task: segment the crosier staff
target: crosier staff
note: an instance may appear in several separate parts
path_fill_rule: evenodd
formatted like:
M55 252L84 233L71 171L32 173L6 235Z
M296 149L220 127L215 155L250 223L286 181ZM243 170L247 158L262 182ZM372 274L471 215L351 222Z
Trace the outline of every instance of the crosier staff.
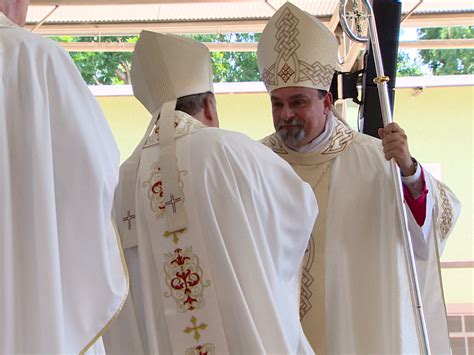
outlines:
M364 43L370 40L374 56L374 60L377 76L373 81L377 85L383 122L384 127L393 122L393 118L391 113L387 81L389 81L388 77L384 75L384 71L378 37L376 23L372 6L368 0L363 0L363 6L365 6L367 12L360 10L359 1L353 0L353 12L346 12L346 0L340 0L339 12L341 25L344 31L352 40ZM422 304L420 290L416 271L414 253L410 234L408 228L406 211L403 201L403 192L402 183L400 177L400 169L393 158L390 162L391 171L396 193L396 202L399 207L399 216L401 221L406 260L408 269L410 276L410 290L416 308L415 313L415 317L418 339L425 355L430 355L431 353ZM368 37L362 36L362 20L368 20ZM353 32L348 23L348 19L353 19L356 26L357 34Z

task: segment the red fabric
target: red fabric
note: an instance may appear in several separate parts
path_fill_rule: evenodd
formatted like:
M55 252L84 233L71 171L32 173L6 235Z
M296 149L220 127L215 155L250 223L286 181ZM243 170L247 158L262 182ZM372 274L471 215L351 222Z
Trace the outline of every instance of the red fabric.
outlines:
M421 194L417 199L413 198L408 188L403 184L403 188L404 196L405 200L411 211L418 225L421 227L424 223L426 216L426 198L428 191L426 187L423 168L421 171L421 177L423 184L423 190Z

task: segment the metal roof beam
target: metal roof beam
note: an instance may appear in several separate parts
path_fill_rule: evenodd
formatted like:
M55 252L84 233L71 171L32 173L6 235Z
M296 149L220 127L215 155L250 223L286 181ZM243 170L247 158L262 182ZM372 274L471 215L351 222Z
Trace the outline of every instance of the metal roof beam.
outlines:
M100 42L58 42L59 45L68 51L73 52L132 52L134 49L135 43ZM211 52L256 52L258 43L203 43L208 47Z
M233 2L237 0L136 0L138 1L132 0L30 0L30 6L34 5L43 6L67 5L71 6L94 5L127 5L150 4L181 4L186 3L190 4L209 3L220 2L218 3ZM241 2L265 2L265 0L238 0Z
M473 12L464 12L460 13L435 13L413 14L405 21L403 22L402 27L445 27L466 26L470 26L474 25L474 19Z
M474 48L474 39L449 39L445 40L428 40L406 41L399 41L399 47L405 49L469 49Z
M113 23L75 24L43 24L35 33L46 35L59 36L63 35L80 36L97 36L102 35L107 36L132 35L136 35L143 30L175 34L194 34L198 33L202 34L211 33L254 32L261 33L268 20L246 20L244 21L199 21L177 22L161 22ZM33 26L27 25L27 30Z
M134 43L102 42L58 42L59 45L68 51L73 52L132 52L135 45ZM400 42L400 48L405 49L449 49L474 48L474 39L451 39L449 40L432 40L406 41ZM203 43L208 47L211 52L256 52L257 48L257 43ZM347 59L348 63L344 69L348 71L364 46L353 43L353 47Z

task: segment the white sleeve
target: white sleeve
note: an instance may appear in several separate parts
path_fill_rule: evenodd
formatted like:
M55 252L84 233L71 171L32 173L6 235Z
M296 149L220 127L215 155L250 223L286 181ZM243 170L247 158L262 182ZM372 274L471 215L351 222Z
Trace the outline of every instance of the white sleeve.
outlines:
M424 260L428 259L430 238L436 238L440 254L444 249L448 237L452 231L456 221L460 213L461 204L453 192L444 184L433 177L426 170L424 171L426 187L428 191L426 203L426 217L423 226L418 226L409 208L407 206L407 220L415 254L419 259Z
M407 216L408 229L410 233L411 238L415 256L423 260L427 260L429 253L429 237L432 226L433 204L433 197L431 192L432 190L429 179L425 178L426 188L428 189L428 193L426 199L426 211L424 224L421 226L419 226L414 217L409 207L405 204Z

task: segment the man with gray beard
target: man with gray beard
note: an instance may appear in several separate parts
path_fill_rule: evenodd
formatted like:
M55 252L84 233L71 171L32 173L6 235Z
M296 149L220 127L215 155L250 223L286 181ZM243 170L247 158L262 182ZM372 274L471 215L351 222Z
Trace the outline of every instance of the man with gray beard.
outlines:
M288 162L302 179L311 185L317 198L320 210L303 264L301 284L300 316L305 333L317 354L406 354L422 353L417 336L414 302L410 294L410 286L398 208L394 203L396 191L393 185L389 160L395 159L401 171L410 232L416 257L416 264L425 311L425 317L433 353L449 353L449 341L438 259L459 214L459 202L451 191L441 182L436 180L410 156L406 134L395 122L379 130L380 140L354 131L332 114L333 99L329 89L337 62L338 45L334 36L318 19L286 2L273 16L264 29L257 51L259 71L271 98L273 120L276 132L262 141Z
M281 122L277 125L276 129L278 134L282 140L286 142L290 146L297 146L303 139L305 135L304 128L304 123L294 118L287 122Z

